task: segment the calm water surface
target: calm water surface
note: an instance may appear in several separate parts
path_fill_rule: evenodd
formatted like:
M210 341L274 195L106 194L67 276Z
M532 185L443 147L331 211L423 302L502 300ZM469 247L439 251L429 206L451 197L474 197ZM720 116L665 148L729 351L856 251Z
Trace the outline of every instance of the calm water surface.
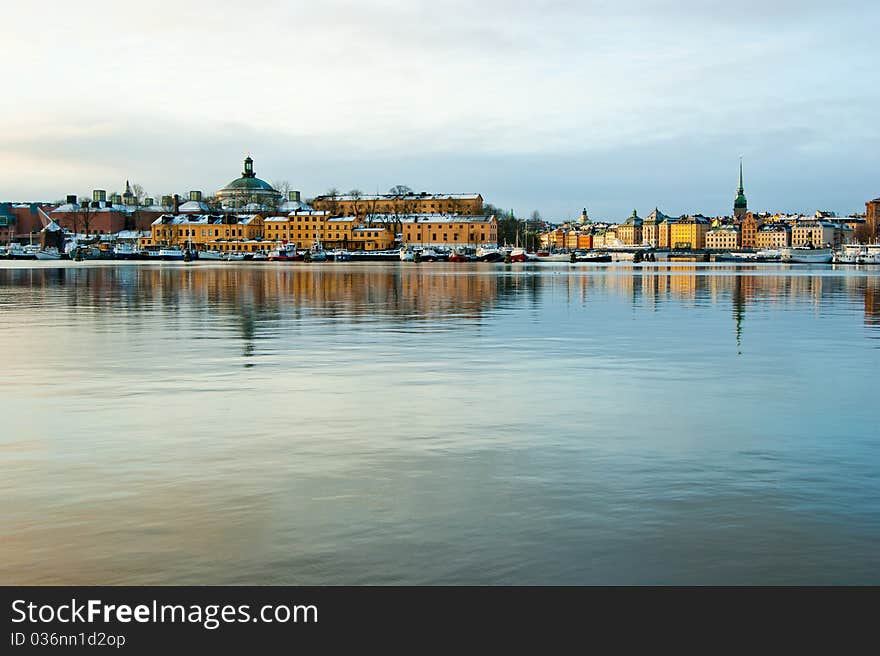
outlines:
M880 439L875 398L880 370L880 269L668 264L633 266L381 264L92 264L0 263L0 337L3 353L0 398L0 584L317 584L880 583Z

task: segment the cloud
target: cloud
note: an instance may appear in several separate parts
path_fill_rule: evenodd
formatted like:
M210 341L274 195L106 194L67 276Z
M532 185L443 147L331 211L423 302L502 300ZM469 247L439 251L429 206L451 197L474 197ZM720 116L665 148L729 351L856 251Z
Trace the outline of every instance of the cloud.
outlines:
M8 101L0 107L0 161L11 173L0 182L0 198L51 197L109 185L107 179L139 178L150 190L211 189L234 177L243 153L253 151L268 179L287 178L310 196L332 186L370 188L401 182L440 191L481 191L488 200L524 211L537 206L550 216L590 203L609 213L630 213L632 206L653 206L660 191L649 179L632 180L632 172L679 168L686 183L664 187L680 195L672 204L715 213L730 210L727 187L716 195L699 186L708 167L723 178L741 153L753 165L769 157L766 207L797 204L814 192L782 184L787 171L816 168L829 205L850 211L877 193L863 167L880 138L872 112L880 96L875 84L872 24L879 14L873 3L756 2L644 0L640 2L486 1L250 2L66 3L11 7L0 56L20 62L7 73ZM605 186L582 191L565 181L599 177Z

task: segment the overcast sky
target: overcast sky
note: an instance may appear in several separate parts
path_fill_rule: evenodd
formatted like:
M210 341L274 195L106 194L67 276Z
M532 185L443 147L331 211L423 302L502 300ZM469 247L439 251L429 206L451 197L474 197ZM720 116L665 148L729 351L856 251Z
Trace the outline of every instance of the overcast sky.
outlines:
M239 174L245 153L253 155L257 175L271 182L285 180L309 198L332 187L382 193L397 183L432 192L481 192L486 201L524 213L538 208L546 218L576 217L585 205L595 218L623 218L636 208L642 216L658 205L667 213L731 213L739 156L744 156L747 199L752 210L863 211L865 200L880 196L880 140L877 29L880 3L800 0L625 0L309 1L45 1L4 5L0 120L0 200L54 199L99 188L120 192L127 177L154 195L198 189L211 192Z

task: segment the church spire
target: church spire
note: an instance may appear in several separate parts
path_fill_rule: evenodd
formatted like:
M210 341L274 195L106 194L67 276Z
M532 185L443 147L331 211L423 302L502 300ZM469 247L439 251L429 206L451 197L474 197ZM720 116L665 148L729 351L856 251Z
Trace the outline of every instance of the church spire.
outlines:
M737 191L738 195L744 195L743 176L742 157L740 157L739 178L739 182Z
M744 218L747 212L747 200L744 194L743 176L742 157L740 157L739 180L736 197L734 203L734 216L738 219Z

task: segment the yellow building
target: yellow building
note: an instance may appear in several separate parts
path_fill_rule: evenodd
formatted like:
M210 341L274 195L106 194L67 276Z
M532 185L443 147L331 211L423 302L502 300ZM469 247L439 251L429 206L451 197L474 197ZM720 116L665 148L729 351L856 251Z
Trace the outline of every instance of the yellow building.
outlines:
M734 250L740 248L740 232L736 227L728 224L723 224L708 231L705 237L705 248L716 250Z
M760 249L780 249L791 245L792 241L792 232L789 225L782 223L768 223L759 227L755 236L754 247Z
M623 223L618 226L617 233L617 238L625 245L641 245L643 237L642 227L643 221L634 209L632 215L626 219Z
M697 216L683 216L671 223L669 237L670 243L669 247L675 250L692 250L705 248L705 236L709 229L710 223L708 219L699 215Z
M142 248L149 248L169 246L201 250L246 251L253 252L272 249L273 244L263 240L264 219L259 215L224 215L166 214L159 217L152 223L149 237L141 237L138 244Z
M446 214L479 215L483 210L483 200L481 194L430 194L423 192L407 194L351 195L322 195L315 198L311 204L316 210L324 210L335 216L348 216L365 217L369 215L384 214L404 215L415 214Z
M642 243L649 245L655 248L660 247L660 234L661 226L668 217L656 208L642 221ZM666 245L668 248L668 230L666 236L667 236Z
M815 247L822 247L836 245L835 232L837 227L834 223L814 220L798 221L792 225L791 234L791 245L796 246L802 246L811 245Z
M344 248L352 248L353 232L359 222L353 217L340 218L331 216L329 212L316 210L296 210L285 216L273 216L265 220L265 237L270 240L295 243L298 248L305 249L310 248L318 243L327 249Z
M397 221L402 227L401 233L404 246L430 246L449 247L496 245L498 238L498 223L495 216L472 215L462 215L425 214L412 216L398 217ZM374 222L394 224L394 215L386 215L382 217L372 217Z

